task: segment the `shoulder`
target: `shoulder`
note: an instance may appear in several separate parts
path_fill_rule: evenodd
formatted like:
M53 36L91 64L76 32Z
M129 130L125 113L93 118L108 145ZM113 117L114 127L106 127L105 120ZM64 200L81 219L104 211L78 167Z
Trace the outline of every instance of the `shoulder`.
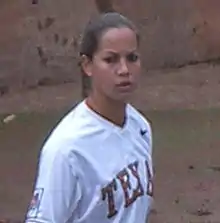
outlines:
M131 105L129 104L127 107L127 112L130 124L130 132L131 130L134 134L138 132L148 143L149 147L148 148L151 155L152 153L153 146L152 133L151 122L139 111Z
M39 161L41 166L48 165L53 165L53 163L59 164L64 163L69 164L77 166L75 152L77 145L76 140L81 133L82 135L83 128L85 124L83 124L83 120L85 121L83 108L81 102L73 108L64 115L58 123L47 136L47 137L42 146L39 156Z
M137 125L142 128L144 128L144 129L149 131L151 134L151 121L144 115L134 107L130 104L127 105L127 110L128 116L131 121L133 125Z
M90 113L84 103L85 102L80 102L63 117L57 125L51 132L44 144L42 151L45 153L47 152L56 154L59 153L65 154L65 156L69 156L69 154L73 154L77 150L81 150L91 144L93 140L97 140L96 138L101 135L101 138L105 133L101 125L97 121Z

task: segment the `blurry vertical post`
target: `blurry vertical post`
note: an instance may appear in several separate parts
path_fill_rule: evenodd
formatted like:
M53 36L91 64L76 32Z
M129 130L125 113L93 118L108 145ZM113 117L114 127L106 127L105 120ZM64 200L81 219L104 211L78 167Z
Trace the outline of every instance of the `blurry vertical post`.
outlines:
M38 4L38 0L32 0L32 3L33 5Z

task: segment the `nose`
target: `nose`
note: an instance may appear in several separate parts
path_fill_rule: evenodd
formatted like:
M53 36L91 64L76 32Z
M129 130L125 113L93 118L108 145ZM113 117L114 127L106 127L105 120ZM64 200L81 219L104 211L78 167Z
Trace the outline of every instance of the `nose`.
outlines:
M121 76L125 76L129 75L129 70L127 65L127 61L125 59L121 59L120 62L118 70L118 74Z

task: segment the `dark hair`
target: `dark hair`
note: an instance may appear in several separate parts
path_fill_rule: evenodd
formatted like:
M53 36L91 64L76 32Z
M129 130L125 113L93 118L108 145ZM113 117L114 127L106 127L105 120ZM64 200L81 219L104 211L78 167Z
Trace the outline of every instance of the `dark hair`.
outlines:
M94 19L93 19L89 22L85 28L84 33L83 33L80 45L80 56L85 55L90 59L92 59L94 54L98 48L99 40L104 31L105 31L111 28L118 28L125 27L130 29L134 31L136 34L138 45L139 43L139 38L140 40L139 34L134 24L127 18L119 13L115 12L109 12L100 15Z

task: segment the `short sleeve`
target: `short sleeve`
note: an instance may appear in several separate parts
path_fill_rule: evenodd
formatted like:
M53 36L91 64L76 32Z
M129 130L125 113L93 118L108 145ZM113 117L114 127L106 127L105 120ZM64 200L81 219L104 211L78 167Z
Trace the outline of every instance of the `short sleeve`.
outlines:
M144 135L145 140L147 141L149 146L148 147L149 152L150 156L152 156L153 146L153 141L152 130L152 126L149 120L142 115L140 116L141 118L141 128L144 130L146 130L146 133Z
M148 147L147 147L149 152L150 158L150 164L149 166L152 177L153 177L154 173L153 166L153 142L152 129L150 121L143 116L141 116L142 118L143 124L142 128L147 130L147 131L144 136L148 143Z
M70 162L71 160L69 156L59 150L48 149L41 154L38 173L34 187L33 196L30 203L26 216L26 223L34 222L45 223L63 223L68 221L72 216L77 207L79 201L81 196L81 191L78 178L74 170L74 166Z
M152 157L153 144L153 140L152 137L153 139L152 133L152 129L150 124L145 118L146 129L147 127L148 133L149 141L150 153Z

